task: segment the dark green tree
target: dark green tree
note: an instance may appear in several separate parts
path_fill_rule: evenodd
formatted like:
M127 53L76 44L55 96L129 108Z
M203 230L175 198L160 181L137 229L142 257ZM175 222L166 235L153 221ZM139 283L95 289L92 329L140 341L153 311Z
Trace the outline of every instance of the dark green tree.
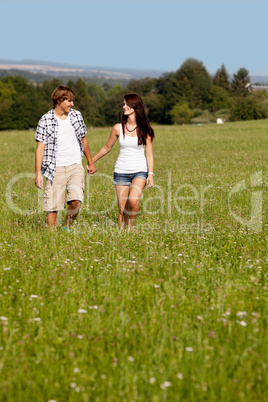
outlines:
M250 85L250 81L249 72L245 67L241 68L237 71L238 72L233 74L233 78L231 84L231 88L235 96L245 96L249 94Z
M214 112L221 109L229 109L232 107L233 103L233 99L231 95L229 90L228 90L223 87L216 85L212 85L210 89L209 98L210 109Z
M67 86L73 90L74 92L75 90L75 85L74 81L70 79L69 81L68 79Z
M117 84L110 88L107 93L108 97L112 97L117 95L119 92L119 94L123 92L122 91L123 89L121 84L117 83Z
M134 80L130 81L126 88L126 92L131 93L135 93L141 96L141 97L146 95L150 93L150 92L154 90L157 80L158 79L152 79L147 77L147 78L136 80Z
M91 83L87 85L89 94L92 98L95 106L95 125L98 126L104 126L105 124L105 117L103 111L104 106L107 99L107 94L101 86L93 83Z
M151 122L160 123L163 121L165 107L164 106L164 99L162 95L158 93L158 88L156 87L158 80L155 78L152 79L147 77L143 79L135 80L130 81L126 88L126 93L135 93L141 96L145 105L146 112L148 118Z
M107 98L103 110L104 112L105 124L110 126L120 122L123 109L122 110L124 96L127 92L123 89L122 89L111 96Z
M86 84L80 77L74 85L75 98L74 101L75 108L79 110L82 114L86 125L89 126L94 126L97 122L98 118L97 120L98 111L97 106L93 99L90 95Z
M173 73L166 73L161 76L157 81L156 86L156 93L162 96L161 102L162 106L161 114L161 120L158 119L158 122L164 124L171 124L172 122L170 112L172 108L175 104L177 99L177 94L176 89L177 85L176 74L172 72Z
M216 73L213 78L212 83L215 85L225 89L225 90L229 90L230 88L230 83L227 71L223 63L222 65L216 72Z
M39 119L38 100L36 88L33 84L31 84L24 78L20 76L12 76L8 77L4 77L2 82L11 83L16 93L14 96L7 113L6 118L9 123L8 129L25 129L34 128L38 122Z
M108 92L111 87L112 89L112 84L111 86L108 82L104 82L102 86L102 87L106 93L107 92Z
M209 97L209 93L211 85L211 78L208 72L202 62L191 58L185 61L180 68L176 73L176 85L174 89L175 93L176 103L182 101L186 101L191 109L196 108L202 108L204 109L208 107Z
M51 96L55 88L64 84L58 78L54 78L54 79L44 81L44 82L45 83L41 84L38 83L36 87L38 100L38 105L39 115L40 117L53 107L52 100Z
M107 94L101 86L97 84L93 83L89 83L87 86L88 90L89 93L92 98L94 98L95 102L97 102L98 105L103 105L105 102L107 98Z
M186 124L190 122L192 115L192 113L187 102L182 101L175 104L172 109L170 115L171 113L171 116L173 124Z
M16 98L17 93L11 81L5 82L4 80L0 80L0 100L1 98L0 107L0 129L8 129L11 125L12 123L10 111L12 104Z
M252 120L263 119L268 117L268 112L267 107L263 101L258 98L254 93L250 93L248 96L243 96L237 97L231 111L230 119L231 121L248 120Z
M165 117L165 101L163 95L159 94L156 93L151 91L151 92L146 95L142 97L144 103L147 116L150 122L152 122L160 124L164 121Z

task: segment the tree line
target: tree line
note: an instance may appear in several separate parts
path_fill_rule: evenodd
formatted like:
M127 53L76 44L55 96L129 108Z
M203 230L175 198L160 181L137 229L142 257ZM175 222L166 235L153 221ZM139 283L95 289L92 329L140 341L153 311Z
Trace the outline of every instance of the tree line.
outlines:
M122 112L123 96L128 93L138 93L144 101L150 122L158 124L191 124L215 122L218 117L226 121L231 121L261 119L268 117L268 94L264 91L251 91L249 72L246 68L240 68L230 79L224 64L217 70L214 76L210 75L201 61L194 59L187 59L176 72L166 73L159 78L148 78L131 80L123 87L120 82L112 86L109 82L105 82L101 85L93 82L87 82L79 77L75 82L70 80L66 83L76 94L75 107L81 111L87 126L110 126L119 121ZM60 78L55 78L39 83L32 83L22 76L5 76L0 79L0 130L17 129L28 129L35 128L41 116L52 107L51 94L55 87L64 84Z

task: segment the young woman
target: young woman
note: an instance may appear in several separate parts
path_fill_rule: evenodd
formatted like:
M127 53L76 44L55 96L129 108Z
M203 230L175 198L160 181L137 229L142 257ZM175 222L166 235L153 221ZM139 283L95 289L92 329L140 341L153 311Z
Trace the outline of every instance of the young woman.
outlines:
M109 152L119 137L120 153L115 166L113 182L115 185L118 202L119 211L118 220L120 229L129 226L129 228L133 225L139 211L139 201L144 188L146 184L150 187L154 187L154 175L153 171L154 163L152 142L153 144L154 132L147 119L144 108L143 102L139 95L135 94L129 94L124 97L123 112L121 122L117 124L113 127L108 141L93 158L94 163ZM145 157L144 150L146 150L146 159Z

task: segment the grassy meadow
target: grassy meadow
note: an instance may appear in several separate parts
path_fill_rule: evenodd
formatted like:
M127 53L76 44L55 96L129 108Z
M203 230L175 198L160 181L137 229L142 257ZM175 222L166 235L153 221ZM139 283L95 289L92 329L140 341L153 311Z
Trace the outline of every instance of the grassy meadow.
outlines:
M64 213L59 215L59 228L52 232L46 229L42 207L42 192L34 187L34 166L35 144L33 131L0 132L1 175L0 258L0 400L16 402L119 401L268 401L267 378L268 359L267 334L268 306L267 302L268 170L268 120L196 126L154 126L155 187L144 191L136 226L131 233L117 229L117 205L111 177L119 149L117 143L110 154L97 163L98 173L86 180L85 201L78 220L69 234L61 230ZM107 141L110 128L90 129L87 136L92 155Z

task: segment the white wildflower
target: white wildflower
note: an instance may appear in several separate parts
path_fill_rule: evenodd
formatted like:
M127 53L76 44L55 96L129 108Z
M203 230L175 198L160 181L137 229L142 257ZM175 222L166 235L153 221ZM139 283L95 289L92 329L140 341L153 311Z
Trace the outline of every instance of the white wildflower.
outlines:
M160 286L156 284L153 286L156 288L160 288Z
M185 350L189 352L193 352L193 348L191 347L186 347Z
M150 385L151 384L154 384L156 381L157 380L153 377L152 376L149 380Z
M74 368L73 372L74 370L74 373L77 373L81 370L78 368Z
M239 325L244 326L244 327L248 325L247 324L245 321L236 321Z
M181 381L183 378L183 374L181 373L177 373L176 377L177 375L177 379L178 377Z
M161 390L162 389L164 389L169 387L172 386L172 383L167 381L163 383L160 385Z
M239 313L238 311L236 315L240 318L241 318L247 315L247 312L243 311L239 311Z
M134 362L135 361L134 357L130 356L129 355L127 359L131 362Z
M32 318L34 319L32 320L37 322L41 321L41 318L40 317L34 317L36 318Z
M83 309L79 309L78 312L78 313L85 314L87 313L87 310Z
M198 320L202 321L203 319L203 317L199 315L197 317Z

